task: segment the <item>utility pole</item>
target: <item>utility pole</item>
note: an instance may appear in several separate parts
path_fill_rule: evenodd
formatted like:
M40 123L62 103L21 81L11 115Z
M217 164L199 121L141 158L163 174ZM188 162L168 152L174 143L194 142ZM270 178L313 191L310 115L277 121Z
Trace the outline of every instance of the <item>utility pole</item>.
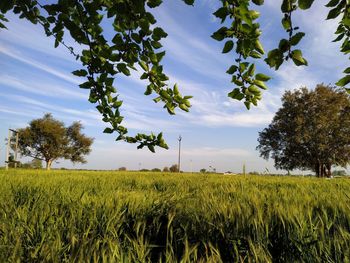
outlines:
M11 132L9 128L8 135L8 139L7 144L6 155L5 164L6 170L8 170L9 158L10 142L11 136Z
M10 129L11 132L12 130L12 133L16 134L15 149L14 158L15 164L14 162L14 167L17 168L17 160L18 144L18 140L19 138L18 131Z
M178 139L179 143L179 147L178 160L178 172L182 171L180 169L181 154L181 142L182 138L180 134Z

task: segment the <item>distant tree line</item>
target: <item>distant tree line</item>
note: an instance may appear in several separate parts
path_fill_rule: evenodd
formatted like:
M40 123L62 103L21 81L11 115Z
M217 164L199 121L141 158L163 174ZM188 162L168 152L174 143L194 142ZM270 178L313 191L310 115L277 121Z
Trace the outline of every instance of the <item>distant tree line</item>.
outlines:
M31 169L41 169L43 168L42 161L38 159L31 159L33 160L25 163L23 163L19 161L15 161L15 159L13 155L11 154L9 157L8 162L8 166L9 168L13 168L18 167L16 168Z

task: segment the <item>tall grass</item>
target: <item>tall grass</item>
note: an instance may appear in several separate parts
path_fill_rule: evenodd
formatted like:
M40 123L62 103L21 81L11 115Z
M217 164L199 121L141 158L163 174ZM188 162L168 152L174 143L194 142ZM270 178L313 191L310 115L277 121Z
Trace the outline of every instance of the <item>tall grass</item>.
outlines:
M350 180L343 179L331 180L322 180L311 178L203 175L125 172L41 171L10 170L0 172L0 261L19 262L201 262L350 262Z

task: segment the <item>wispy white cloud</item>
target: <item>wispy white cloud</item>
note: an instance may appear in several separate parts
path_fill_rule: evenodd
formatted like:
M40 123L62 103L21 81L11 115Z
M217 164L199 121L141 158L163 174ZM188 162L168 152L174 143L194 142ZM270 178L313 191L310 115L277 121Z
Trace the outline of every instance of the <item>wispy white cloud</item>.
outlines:
M72 85L59 85L54 81L41 78L41 80L36 82L17 76L4 74L0 74L0 84L7 86L20 91L36 94L48 97L64 98L69 99L69 98L76 99L82 99L86 100L88 97L88 95L83 93L83 91L79 91L79 87ZM63 86L71 86L71 88L67 88Z
M3 47L4 45L15 46L21 48L29 49L32 51L40 53L44 55L52 57L56 57L57 59L76 64L78 65L78 63L75 59L69 52L67 48L61 45L54 49L54 37L46 37L44 30L41 26L32 24L24 19L19 19L17 15L11 14L6 14L9 21L6 25L8 28L8 30L2 30L0 36L0 43ZM78 53L81 51L81 47L76 44L70 37L69 34L66 34L65 39L66 44L73 47Z
M19 51L14 51L8 48L3 47L5 46L0 46L0 53L2 53L16 60L43 71L48 73L61 79L69 82L75 84L79 84L82 82L79 79L55 69L51 67L46 64L41 63L35 60L25 57L25 55L20 53Z

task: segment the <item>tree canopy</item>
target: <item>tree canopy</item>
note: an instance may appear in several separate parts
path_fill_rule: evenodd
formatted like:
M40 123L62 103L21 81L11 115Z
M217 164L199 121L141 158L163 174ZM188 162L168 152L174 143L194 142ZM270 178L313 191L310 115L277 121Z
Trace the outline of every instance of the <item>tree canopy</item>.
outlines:
M273 119L272 123L259 134L259 145L257 148L260 152L261 156L267 159L270 157L274 159L276 168L289 170L296 169L310 169L316 172L317 177L331 176L331 169L332 165L337 165L345 167L350 162L350 103L349 96L345 91L321 84L311 91L306 88L302 88L294 91L288 91L283 95L282 102L282 106L277 112Z
M166 110L171 114L175 114L176 107L187 112L191 106L190 101L191 96L183 96L176 84L171 88L161 62L166 52L162 49L161 39L166 37L167 33L159 26L151 10L161 5L162 0L59 0L51 4L44 4L37 0L1 0L0 5L0 28L4 28L7 21L5 15L10 11L36 24L42 25L47 36L54 36L56 48L60 44L66 46L70 53L82 62L82 67L72 73L86 79L79 87L90 91L89 99L90 103L97 103L96 107L102 116L102 120L110 125L103 132L108 133L118 133L117 140L123 140L130 143L138 143L138 149L147 146L153 153L155 146L168 148L161 133L157 135L152 134L148 135L139 133L129 137L127 128L122 125L123 117L120 112L123 103L118 97L118 93L114 85L114 78L122 74L128 76L135 70L142 70L141 79L147 79L149 83L146 88L145 95L156 94L154 101L163 103ZM278 47L268 52L266 57L263 46L259 39L262 32L258 22L259 12L255 10L255 6L264 4L264 0L218 0L222 5L214 14L224 25L212 34L212 38L219 41L225 41L222 52L227 53L232 52L236 54L236 59L226 72L232 76L233 89L227 94L231 99L243 100L248 110L252 105L256 105L262 96L261 90L267 89L266 82L271 78L267 75L255 72L255 62L264 60L268 66L277 70L286 60L292 60L296 66L307 65L307 61L297 46L305 35L292 19L295 11L309 9L315 0L281 0L281 10L283 17L281 23L286 32L286 38L279 40ZM330 0L326 6L330 9L327 19L335 19L340 17L338 26L335 30L336 37L335 41L343 41L340 51L347 55L350 51L350 33L349 2L345 0ZM83 48L81 54L66 44L63 39L66 32ZM337 85L344 87L350 82L350 67L344 70L345 76L338 81ZM102 23L109 24L114 30L114 35L111 39L106 35L102 27ZM189 5L193 5L195 0L181 0Z
M70 160L74 163L78 162L82 163L86 162L84 155L89 154L91 150L90 146L92 145L94 139L87 137L81 133L82 126L80 122L75 122L68 127L65 127L63 123L53 118L51 114L46 114L43 118L35 119L30 122L28 127L24 128L18 130L19 139L18 144L21 155L27 156L46 161L46 169L50 169L53 161L61 158Z

